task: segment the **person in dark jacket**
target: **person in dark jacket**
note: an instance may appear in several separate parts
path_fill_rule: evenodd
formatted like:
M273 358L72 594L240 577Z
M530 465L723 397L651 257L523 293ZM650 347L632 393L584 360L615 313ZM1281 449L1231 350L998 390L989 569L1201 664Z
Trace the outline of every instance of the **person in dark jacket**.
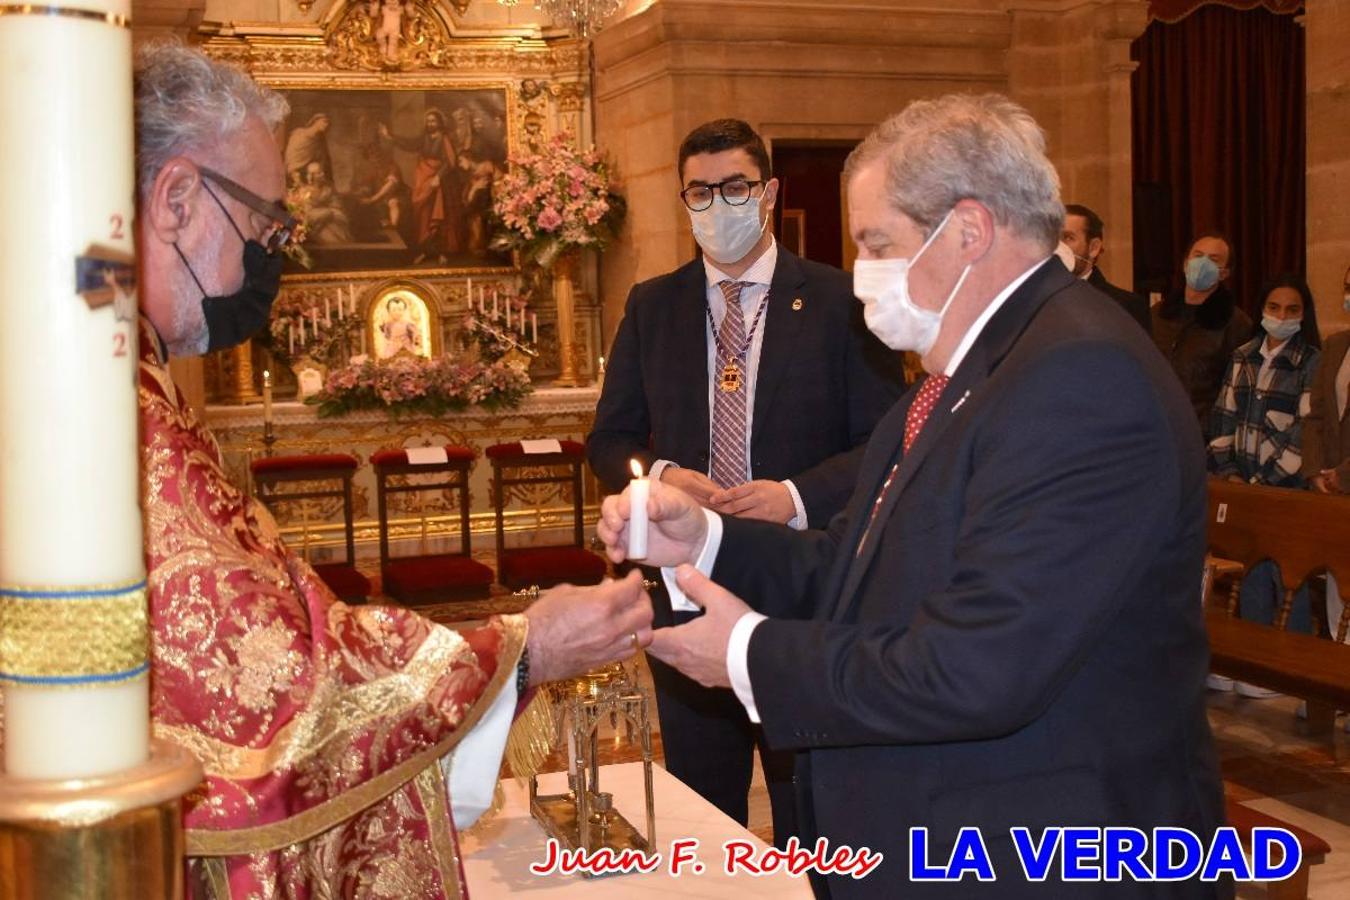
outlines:
M1061 240L1073 254L1074 265L1070 267L1075 276L1085 281L1117 302L1147 333L1151 331L1150 311L1147 300L1143 297L1110 283L1096 265L1104 249L1104 222L1092 209L1080 204L1067 204Z
M1253 327L1252 319L1242 310L1227 283L1231 273L1232 251L1230 241L1220 233L1211 232L1199 236L1191 246L1184 265L1185 285L1152 310L1152 335L1156 345L1171 364L1191 401L1199 423L1205 428L1235 350L1250 338Z

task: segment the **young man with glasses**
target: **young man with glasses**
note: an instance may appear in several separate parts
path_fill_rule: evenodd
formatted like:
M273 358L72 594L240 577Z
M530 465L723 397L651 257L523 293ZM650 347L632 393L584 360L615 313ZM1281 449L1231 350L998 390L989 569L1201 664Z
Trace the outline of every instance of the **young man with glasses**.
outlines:
M725 514L821 529L844 505L852 489L863 444L901 390L900 361L867 331L847 272L796 257L775 242L769 222L779 189L764 143L745 121L725 118L697 127L679 148L680 193L702 256L673 272L634 286L611 350L608 373L587 448L589 463L607 490L619 491L629 482L629 460L636 457L653 478L679 486L709 508ZM773 808L775 839L780 845L794 833L791 757L769 752L730 690L704 688L652 658L667 769L733 818L745 824L754 745L758 739ZM656 625L686 621L696 615L693 607L674 611L665 591L653 593Z

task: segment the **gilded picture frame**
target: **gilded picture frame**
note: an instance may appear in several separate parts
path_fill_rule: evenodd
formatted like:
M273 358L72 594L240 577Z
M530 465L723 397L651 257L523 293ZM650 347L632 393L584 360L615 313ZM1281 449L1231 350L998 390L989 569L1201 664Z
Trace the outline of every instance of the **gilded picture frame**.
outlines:
M442 353L442 330L436 296L428 287L410 279L394 279L377 287L372 293L365 310L366 325L363 351L376 360L387 360L402 354L431 359Z

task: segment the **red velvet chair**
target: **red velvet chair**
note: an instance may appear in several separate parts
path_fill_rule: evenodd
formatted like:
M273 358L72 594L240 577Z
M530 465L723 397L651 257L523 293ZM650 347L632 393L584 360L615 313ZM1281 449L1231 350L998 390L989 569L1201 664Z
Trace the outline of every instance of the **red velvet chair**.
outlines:
M318 564L314 566L316 572L338 597L349 603L363 603L373 591L370 580L355 568L354 535L352 500L352 480L358 465L357 458L344 454L261 457L250 464L257 498L275 512L278 504L333 498L342 499L346 556L343 562Z
M485 452L493 467L493 499L496 523L496 544L500 583L514 590L533 586L547 587L561 583L594 584L602 580L607 570L605 560L584 548L583 492L582 483L583 445L573 441L561 441L561 451L553 453L525 453L520 442L498 444L487 448ZM505 546L504 514L512 486L549 484L570 485L573 511L573 540L571 544L509 548Z
M472 559L471 550L468 480L474 457L473 449L451 445L445 447L447 461L443 463L411 464L405 449L382 450L373 454L370 459L376 475L381 567L384 593L407 605L413 605L487 596L494 577L493 569ZM442 491L458 491L460 552L390 557L388 499L393 494Z

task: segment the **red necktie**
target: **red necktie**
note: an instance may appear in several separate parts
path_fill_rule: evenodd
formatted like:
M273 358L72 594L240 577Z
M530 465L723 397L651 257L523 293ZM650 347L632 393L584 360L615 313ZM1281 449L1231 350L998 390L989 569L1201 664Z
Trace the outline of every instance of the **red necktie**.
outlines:
M920 433L931 412L949 380L947 375L928 375L907 412L903 444L903 452L907 453ZM859 555L876 520L882 505L894 478L902 462L897 461L892 467L885 480L873 505L867 525L855 551L855 556Z

